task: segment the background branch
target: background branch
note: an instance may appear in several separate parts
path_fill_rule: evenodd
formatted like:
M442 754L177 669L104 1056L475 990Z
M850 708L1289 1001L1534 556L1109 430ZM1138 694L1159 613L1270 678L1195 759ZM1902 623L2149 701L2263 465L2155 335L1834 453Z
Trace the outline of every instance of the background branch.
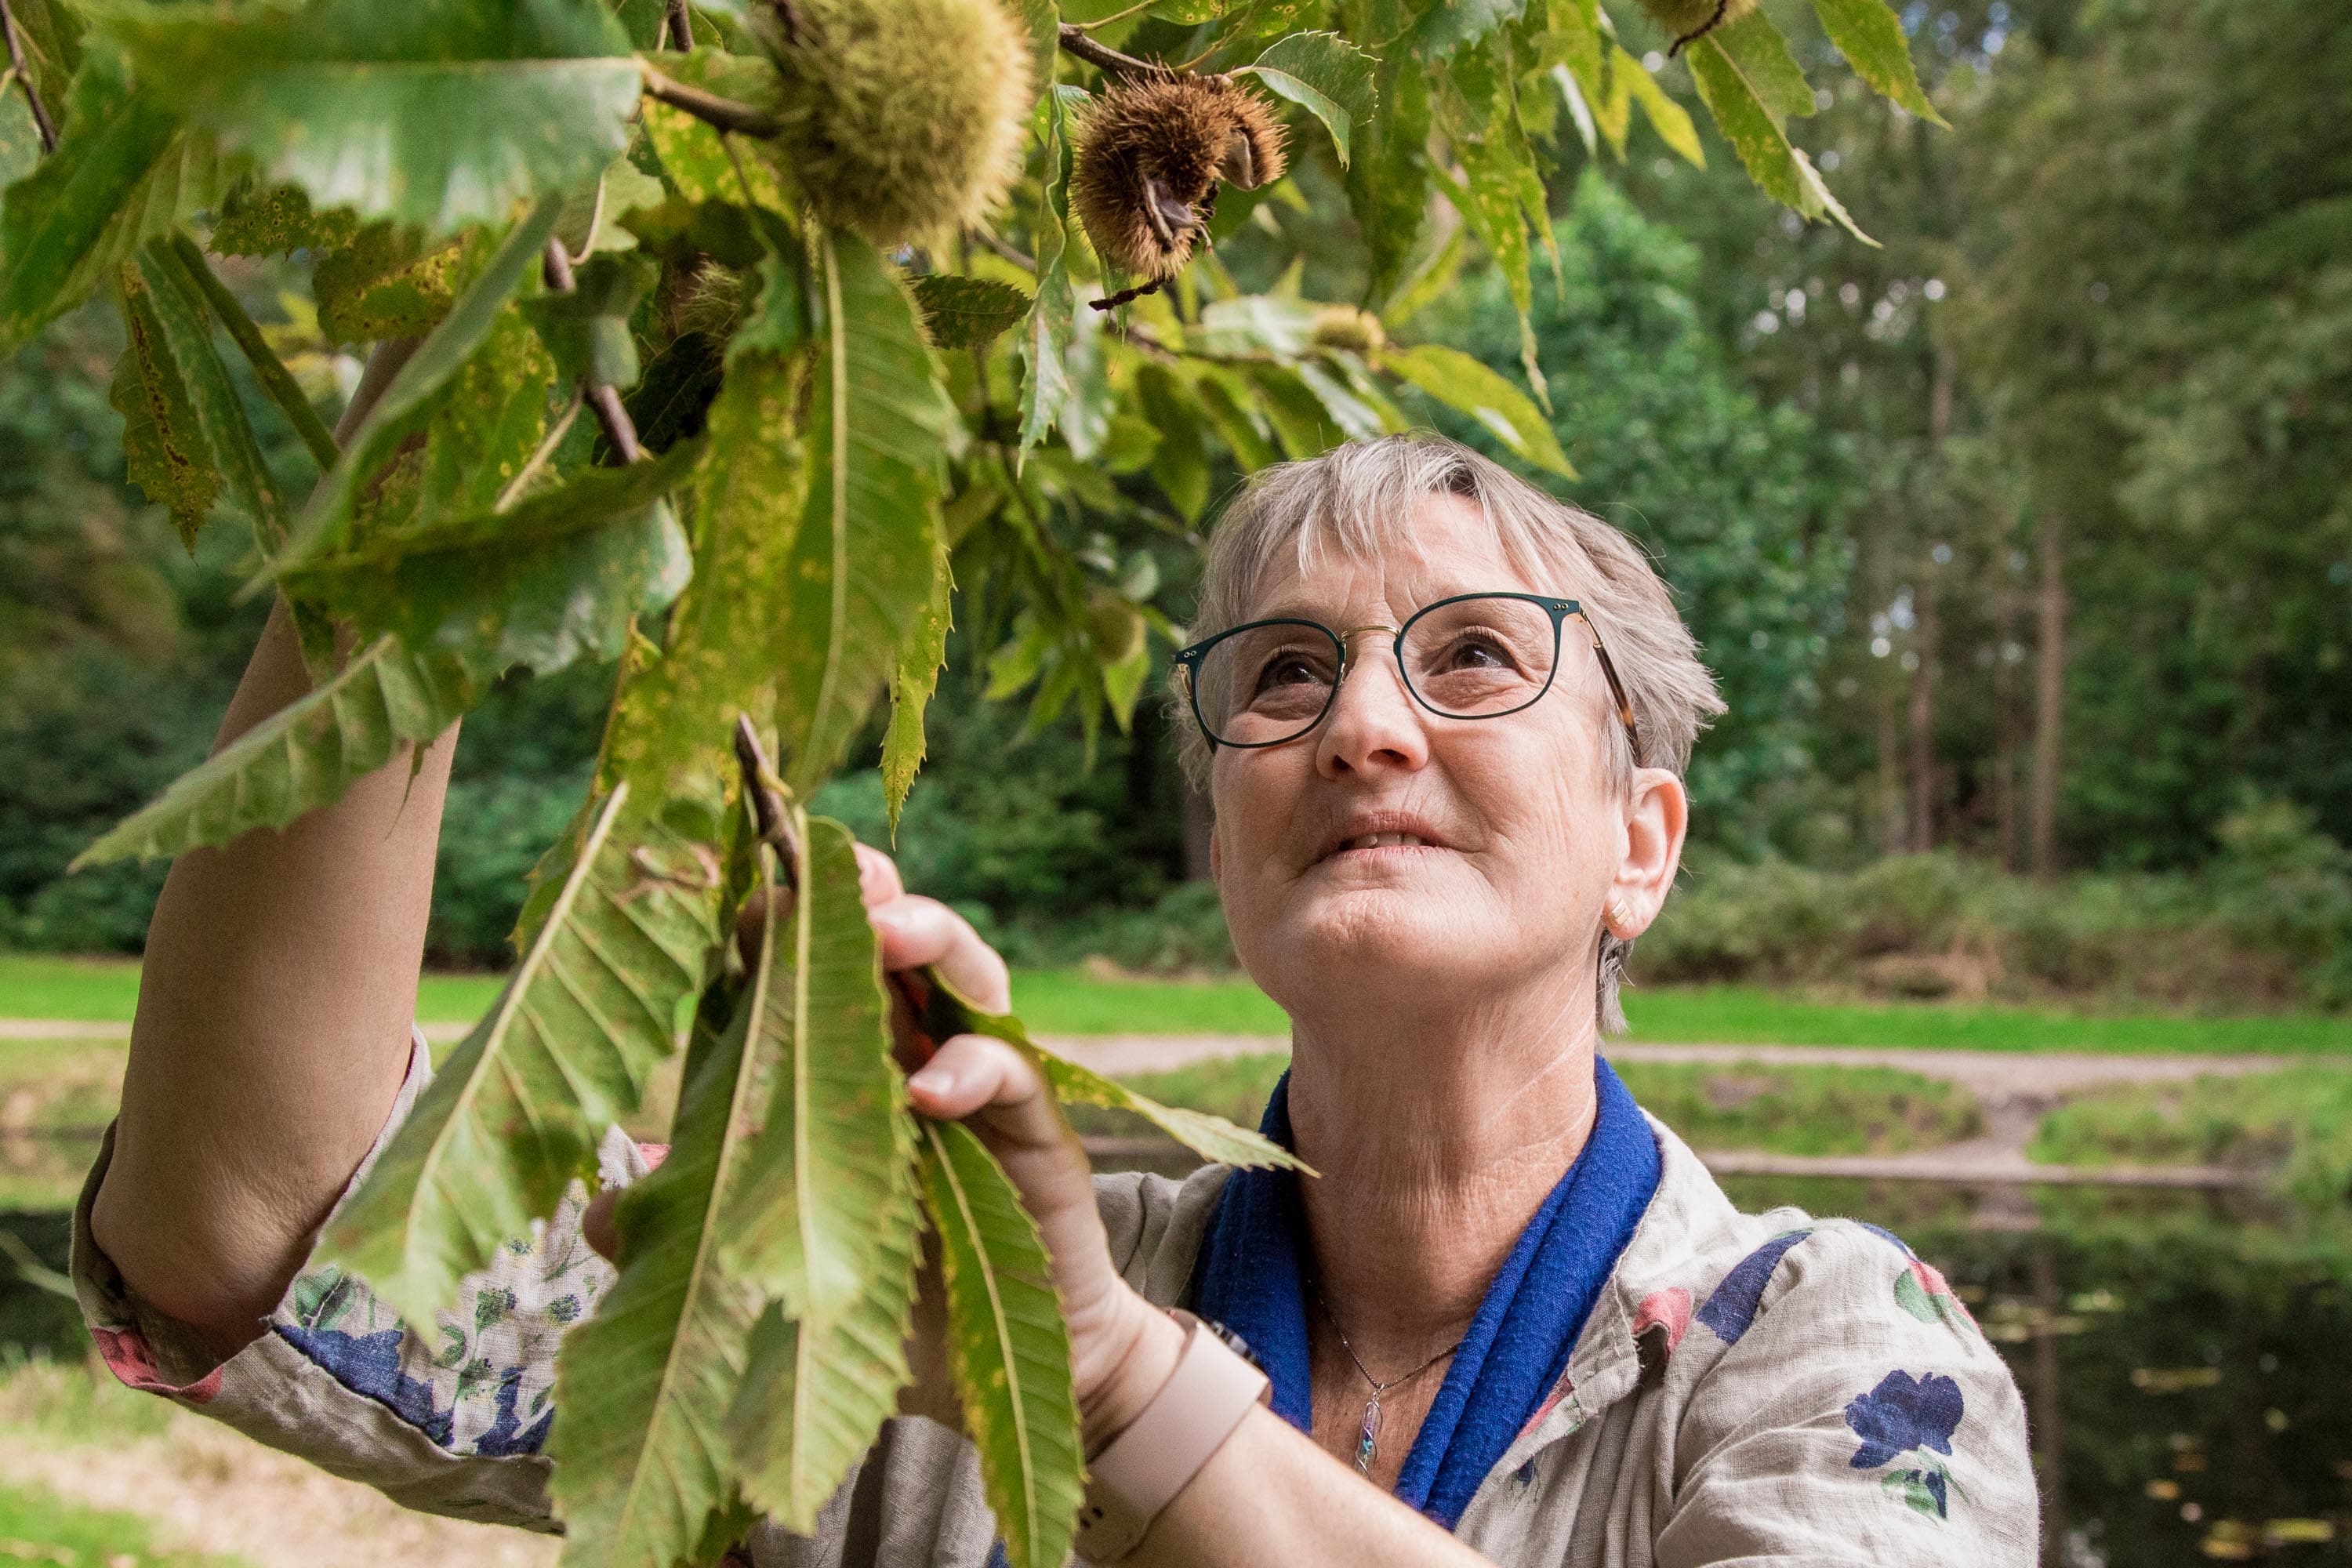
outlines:
M1094 40L1079 26L1066 23L1059 26L1058 39L1062 50L1114 75L1139 77L1163 76L1175 74L1171 67L1129 56Z
M36 88L21 50L16 25L6 0L0 0L0 33L4 33L10 65L23 89L45 153L55 151L58 138L56 130Z
M668 0L666 19L668 47L680 52L690 52L694 47L688 0Z

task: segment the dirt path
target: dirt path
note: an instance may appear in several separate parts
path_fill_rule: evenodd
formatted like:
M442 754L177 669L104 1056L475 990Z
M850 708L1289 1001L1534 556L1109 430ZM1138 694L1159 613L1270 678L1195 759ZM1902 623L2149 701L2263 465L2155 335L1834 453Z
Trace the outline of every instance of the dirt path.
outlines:
M1975 1096L1983 1115L1983 1131L1961 1142L1897 1155L1838 1157L1781 1155L1752 1152L1703 1152L1716 1173L1832 1176L1999 1184L2030 1183L2212 1188L2249 1184L2260 1181L2260 1173L2210 1166L2107 1166L2085 1168L2037 1164L2027 1156L2028 1146L2041 1116L2070 1096L2118 1084L2191 1081L2199 1078L2275 1071L2307 1059L2280 1056L2009 1052L1926 1048L1806 1047L1618 1042L1605 1052L1614 1061L1804 1067L1885 1067L1955 1083ZM1112 1076L1162 1071L1194 1062L1286 1049L1281 1038L1259 1036L1120 1036L1047 1039L1045 1044Z
M192 1416L173 1423L169 1435L98 1447L56 1443L20 1430L0 1429L0 1473L91 1508L133 1514L151 1521L159 1546L236 1558L260 1568L417 1568L425 1564L465 1564L468 1568L552 1568L562 1542L513 1529L436 1518L401 1508L376 1492L260 1446L227 1429Z

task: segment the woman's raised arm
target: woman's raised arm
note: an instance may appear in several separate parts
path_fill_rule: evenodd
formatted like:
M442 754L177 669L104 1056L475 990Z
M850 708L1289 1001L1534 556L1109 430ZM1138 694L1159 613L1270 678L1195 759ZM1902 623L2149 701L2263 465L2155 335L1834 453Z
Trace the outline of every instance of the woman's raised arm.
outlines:
M95 1203L92 1234L131 1288L158 1310L198 1328L224 1356L251 1340L309 1252L312 1236L383 1126L405 1072L446 784L456 727L432 744L413 777L408 746L336 802L278 830L257 829L219 848L188 851L173 864L152 920L112 1160ZM272 614L215 742L217 749L311 689L283 603Z

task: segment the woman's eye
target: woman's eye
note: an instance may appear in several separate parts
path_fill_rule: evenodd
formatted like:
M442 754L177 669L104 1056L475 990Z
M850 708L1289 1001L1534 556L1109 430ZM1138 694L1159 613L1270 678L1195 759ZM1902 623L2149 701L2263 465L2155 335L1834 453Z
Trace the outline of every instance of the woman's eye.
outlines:
M1457 641L1445 661L1445 667L1451 668L1507 668L1514 663L1506 650L1490 637L1466 637Z
M1270 661L1262 671L1258 684L1259 690L1287 685L1318 683L1321 678L1309 661L1301 657L1281 657Z

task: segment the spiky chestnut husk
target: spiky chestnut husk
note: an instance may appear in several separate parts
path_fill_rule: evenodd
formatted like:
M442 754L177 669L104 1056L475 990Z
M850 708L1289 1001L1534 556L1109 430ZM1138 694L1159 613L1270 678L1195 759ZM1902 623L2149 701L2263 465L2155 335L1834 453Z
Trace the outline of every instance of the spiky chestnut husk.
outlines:
M1678 49L1718 28L1738 20L1756 8L1757 0L1639 0L1644 10L1673 36L1673 51Z
M1003 201L1017 177L1032 95L1031 45L997 0L770 0L751 9L755 30L782 73L781 132L769 145L824 220L856 230L880 246L940 242L983 221Z
M1185 265L1208 218L1202 208L1218 179L1250 189L1278 180L1286 168L1285 129L1264 100L1228 79L1170 75L1124 80L1104 91L1073 133L1072 205L1101 259L1126 273L1159 279L1172 276Z
M1366 353L1375 352L1386 346L1385 331L1378 316L1344 303L1326 306L1317 313L1310 338L1317 346Z

